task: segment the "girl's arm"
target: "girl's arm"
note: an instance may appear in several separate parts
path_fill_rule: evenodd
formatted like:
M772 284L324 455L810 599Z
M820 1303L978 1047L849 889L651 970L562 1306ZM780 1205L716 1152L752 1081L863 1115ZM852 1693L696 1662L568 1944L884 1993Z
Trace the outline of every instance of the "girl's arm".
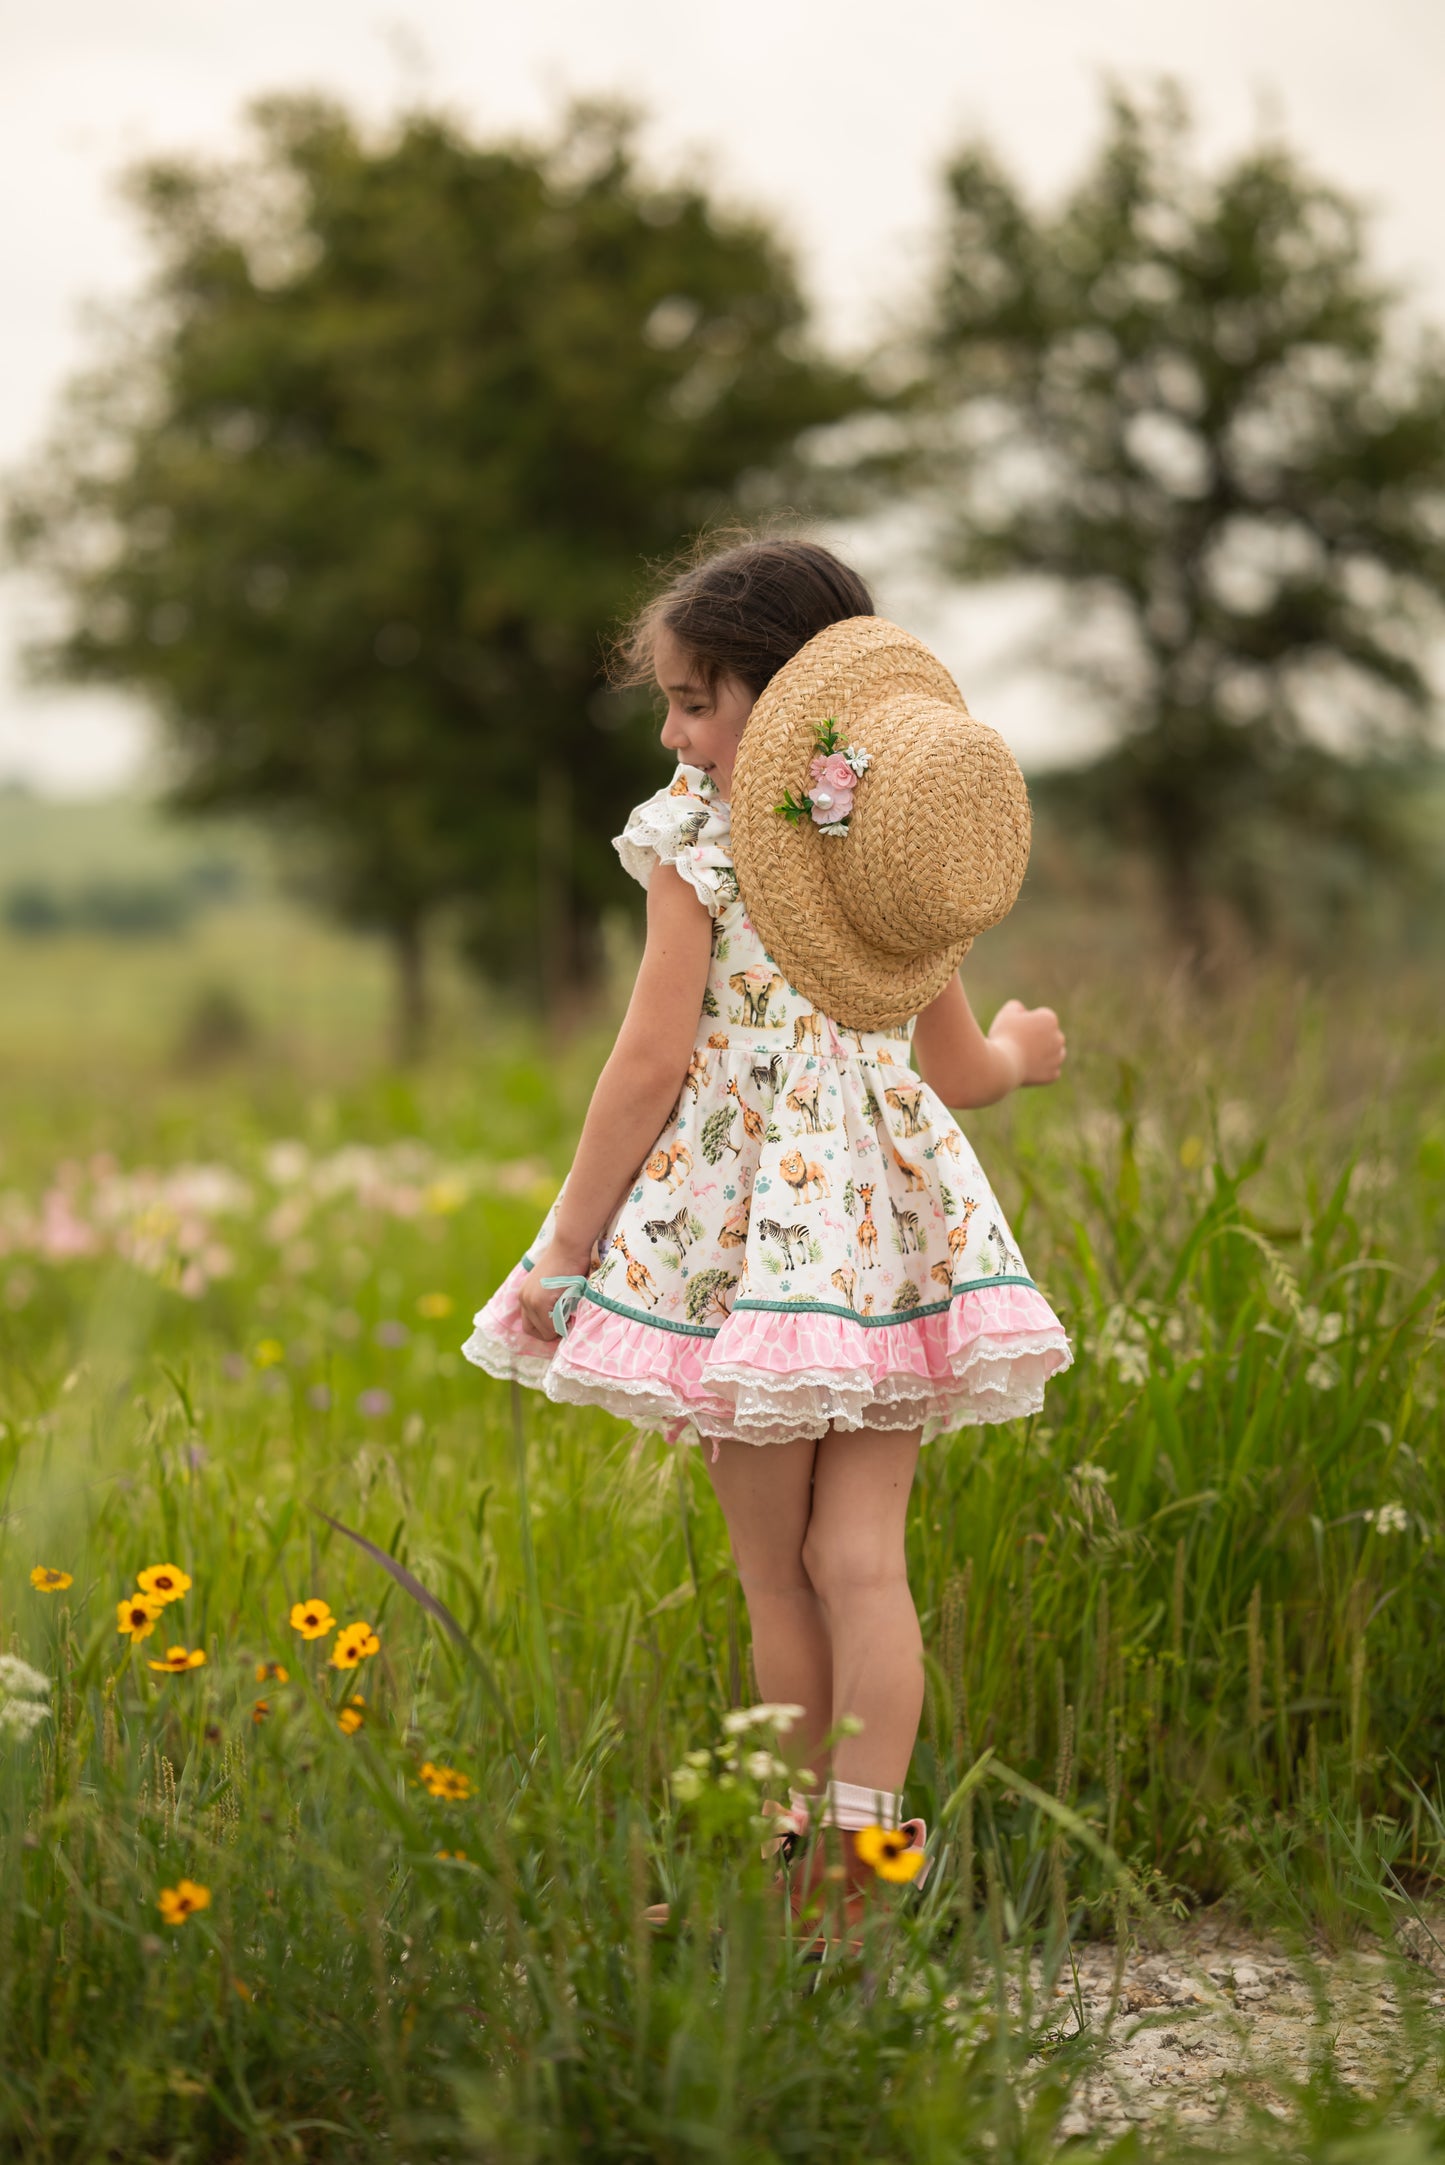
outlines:
M1065 1040L1053 1009L1028 1009L1015 999L1003 1004L985 1037L971 1009L960 978L956 974L938 997L917 1016L912 1044L920 1076L950 1107L967 1108L991 1105L1017 1086L1051 1083L1058 1078L1066 1053Z
M587 1275L593 1243L625 1195L679 1095L695 1040L711 953L711 918L697 894L669 863L656 866L647 887L647 941L633 992L613 1049L594 1088L549 1245L535 1260L519 1299L531 1332L549 1345L558 1341L550 1318L558 1291L541 1287L542 1276Z

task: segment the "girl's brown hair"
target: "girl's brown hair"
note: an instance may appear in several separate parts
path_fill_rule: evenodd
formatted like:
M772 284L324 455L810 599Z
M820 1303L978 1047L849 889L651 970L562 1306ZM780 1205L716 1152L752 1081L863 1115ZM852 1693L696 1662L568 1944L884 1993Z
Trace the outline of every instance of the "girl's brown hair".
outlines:
M710 549L677 574L639 613L616 646L612 664L612 680L620 687L652 683L654 642L659 629L666 629L693 661L710 693L724 676L739 680L756 696L813 635L837 621L876 613L872 596L861 578L828 549L802 539L753 537Z

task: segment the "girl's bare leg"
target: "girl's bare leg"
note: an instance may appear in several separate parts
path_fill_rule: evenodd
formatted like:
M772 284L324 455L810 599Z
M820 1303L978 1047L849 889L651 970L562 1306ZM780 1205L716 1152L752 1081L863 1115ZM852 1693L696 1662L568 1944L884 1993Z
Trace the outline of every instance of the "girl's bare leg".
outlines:
M832 1648L832 1719L854 1713L864 1724L861 1734L840 1739L821 1775L894 1793L903 1790L922 1712L924 1693L921 1629L907 1579L904 1536L907 1506L921 1443L921 1430L831 1431L816 1444L811 1513L802 1544L802 1564L820 1602Z
M802 1705L806 1714L786 1740L792 1754L816 1771L820 1784L826 1777L822 1740L831 1725L834 1684L834 1655L818 1595L801 1558L813 1504L811 1485L818 1441L802 1439L785 1444L755 1445L739 1441L721 1441L713 1464L711 1441L703 1442L701 1454L724 1514L749 1613L757 1682L766 1700Z

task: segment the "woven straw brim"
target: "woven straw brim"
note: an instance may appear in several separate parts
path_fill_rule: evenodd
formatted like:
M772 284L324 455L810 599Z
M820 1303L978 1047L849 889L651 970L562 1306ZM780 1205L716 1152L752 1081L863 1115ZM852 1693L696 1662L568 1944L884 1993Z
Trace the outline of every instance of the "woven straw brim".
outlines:
M893 1027L921 1011L945 988L977 935L998 922L1013 904L1027 864L1031 828L1027 792L1016 762L997 733L972 718L950 673L922 642L884 619L862 616L830 626L801 649L768 685L750 714L734 763L731 802L732 849L742 899L767 951L792 986L840 1024L865 1031ZM830 716L837 721L840 744L866 748L874 761L858 783L847 836L824 836L808 817L795 826L774 811L786 792L806 792L817 732Z

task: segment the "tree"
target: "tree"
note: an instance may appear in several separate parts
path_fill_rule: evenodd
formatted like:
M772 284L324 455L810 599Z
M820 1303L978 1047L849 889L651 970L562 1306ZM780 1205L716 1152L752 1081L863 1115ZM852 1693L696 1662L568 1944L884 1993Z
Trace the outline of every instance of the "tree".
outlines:
M459 917L471 951L494 978L555 998L598 959L597 914L616 884L609 836L658 779L656 745L600 687L601 635L634 601L643 566L740 501L763 507L778 490L799 433L847 412L857 389L808 347L804 305L788 260L764 224L719 211L695 185L664 186L638 171L630 118L613 109L578 107L544 144L476 145L442 117L416 113L372 143L331 103L276 98L252 108L253 154L233 164L150 162L131 179L158 263L139 333L73 388L53 444L18 490L9 527L19 557L49 574L66 608L63 629L35 657L39 669L138 689L164 719L183 809L260 811L307 837L331 900L351 920L384 928L399 960L401 1041L414 1046L423 1026L423 942L440 910Z
M1445 571L1445 349L1424 333L1406 354L1390 336L1394 293L1365 269L1360 210L1268 143L1208 181L1188 168L1189 117L1181 93L1166 83L1149 107L1112 92L1109 131L1096 163L1054 215L1034 215L987 149L968 148L948 170L945 249L931 301L908 458L947 569L968 581L1023 574L1048 583L1064 601L1064 623L1039 648L1045 661L1085 688L1113 723L1112 749L1072 777L1071 802L1150 852L1176 943L1197 962L1206 954L1206 895L1225 892L1262 928L1268 923L1271 858L1286 838L1326 834L1379 857L1399 848L1397 764L1428 743L1432 694L1425 663Z

